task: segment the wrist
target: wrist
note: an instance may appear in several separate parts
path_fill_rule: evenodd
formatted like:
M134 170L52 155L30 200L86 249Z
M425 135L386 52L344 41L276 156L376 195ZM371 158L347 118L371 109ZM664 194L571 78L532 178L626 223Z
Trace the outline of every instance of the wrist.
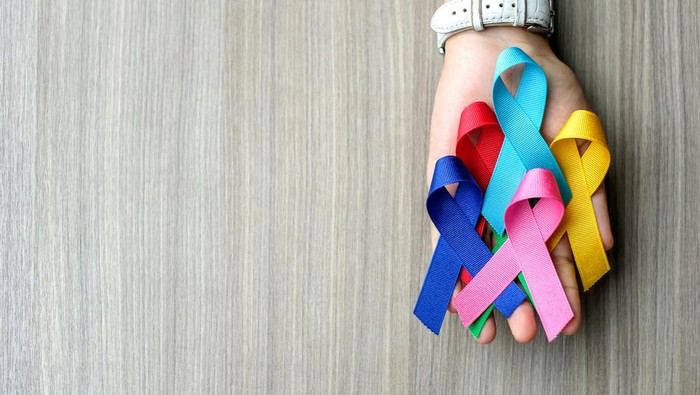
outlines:
M541 34L531 32L523 28L503 26L494 26L479 32L473 31L465 31L454 35L446 41L445 63L455 60L459 62L466 60L473 61L480 57L495 53L496 55L508 47L518 47L535 59L545 59L555 56L549 45L548 38Z

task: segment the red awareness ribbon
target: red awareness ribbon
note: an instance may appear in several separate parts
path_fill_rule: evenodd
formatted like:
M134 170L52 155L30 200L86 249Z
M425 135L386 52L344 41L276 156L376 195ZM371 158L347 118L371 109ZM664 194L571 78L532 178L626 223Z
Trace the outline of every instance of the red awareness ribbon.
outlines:
M464 325L468 326L478 318L513 280L522 272L528 285L532 299L548 339L551 343L574 316L549 254L546 242L556 230L564 214L564 207L554 175L550 171L543 169L533 169L526 173L505 213L505 224L509 238L485 266L454 299L455 306ZM530 199L540 199L533 209L530 205Z
M493 110L484 102L474 102L465 108L461 115L457 138L456 153L470 172L483 192L485 192L491 179L504 139L504 135ZM484 217L480 216L475 228L479 235L483 236L486 221ZM460 278L465 284L471 282L471 275L463 268L460 274Z

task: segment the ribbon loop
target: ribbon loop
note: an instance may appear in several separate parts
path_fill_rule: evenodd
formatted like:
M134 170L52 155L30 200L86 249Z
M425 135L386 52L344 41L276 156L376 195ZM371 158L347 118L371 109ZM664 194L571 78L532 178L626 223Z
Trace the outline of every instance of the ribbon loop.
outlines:
M466 107L461 114L456 147L456 154L462 161L477 182L482 191L486 191L497 161L504 140L504 136L495 114L485 102L475 102Z
M533 169L525 175L505 213L505 224L510 237L488 263L456 297L454 302L463 324L467 326L482 314L506 286L522 271L534 303L549 341L553 340L574 316L560 282L547 248L546 241L556 230L564 213L564 207L555 178L551 172L545 169ZM534 208L530 208L530 199L539 199Z
M552 171L565 204L571 199L571 193L561 170L549 148L539 132L545 108L547 92L547 85L545 73L531 58L518 48L508 48L500 54L497 61L492 93L495 112L505 135L505 140L489 186L484 197L483 215L499 234L503 234L505 227L504 218L505 212L526 172L536 168L543 168ZM522 76L514 98L508 90L502 78L504 73L518 65L523 65Z
M427 210L433 222L441 235L414 311L415 315L430 329L438 334L461 267L465 267L472 276L477 274L492 257L491 252L481 239L474 228L481 209L482 195L478 185L459 159L454 156L446 156L437 161L427 201ZM503 293L494 298L493 304L508 318L526 297L513 281L503 286ZM459 184L453 198L445 187L452 184ZM477 328L469 328L473 335L479 336L483 323Z
M610 154L600 120L594 113L582 110L574 112L551 144L551 150L559 163L572 190L573 197L567 206L562 222L548 244L551 250L567 232L584 291L586 291L605 274L609 271L610 267L600 235L591 197L602 183L610 165ZM584 153L580 156L576 140L586 140L590 144Z

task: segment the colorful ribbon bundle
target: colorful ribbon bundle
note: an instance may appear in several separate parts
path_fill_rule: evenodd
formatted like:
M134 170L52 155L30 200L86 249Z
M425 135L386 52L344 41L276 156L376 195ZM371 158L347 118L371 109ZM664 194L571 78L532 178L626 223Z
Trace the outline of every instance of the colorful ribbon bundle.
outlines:
M453 300L463 325L477 338L494 307L508 318L527 296L533 303L549 341L553 340L574 316L549 253L564 235L568 235L583 286L586 291L610 269L598 229L591 197L601 184L609 167L610 156L601 124L595 114L587 111L575 111L549 147L542 137L540 130L546 102L547 86L544 71L519 48L508 48L500 54L497 62L493 87L494 112L483 102L472 103L462 113L457 137L456 156L446 156L437 161L427 201L427 211L440 236L413 313L435 334L439 332L456 283L460 277L466 286ZM522 64L522 76L515 96L511 95L501 78L504 72ZM486 221L490 224L497 242L492 252L482 240ZM583 155L579 154L577 139L590 143ZM457 184L457 190L451 195L446 186ZM517 277L525 292L514 282Z

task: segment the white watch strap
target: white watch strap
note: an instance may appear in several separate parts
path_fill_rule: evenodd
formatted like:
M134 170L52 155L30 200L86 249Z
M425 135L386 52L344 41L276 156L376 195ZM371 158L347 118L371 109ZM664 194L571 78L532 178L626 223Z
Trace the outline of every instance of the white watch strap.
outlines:
M438 35L438 47L441 53L444 53L444 43L451 36L461 31L470 30L480 31L489 26L506 26L527 27L531 30L544 33L553 33L553 11L551 5L551 0L453 0L446 3L437 10L431 20L431 27Z

